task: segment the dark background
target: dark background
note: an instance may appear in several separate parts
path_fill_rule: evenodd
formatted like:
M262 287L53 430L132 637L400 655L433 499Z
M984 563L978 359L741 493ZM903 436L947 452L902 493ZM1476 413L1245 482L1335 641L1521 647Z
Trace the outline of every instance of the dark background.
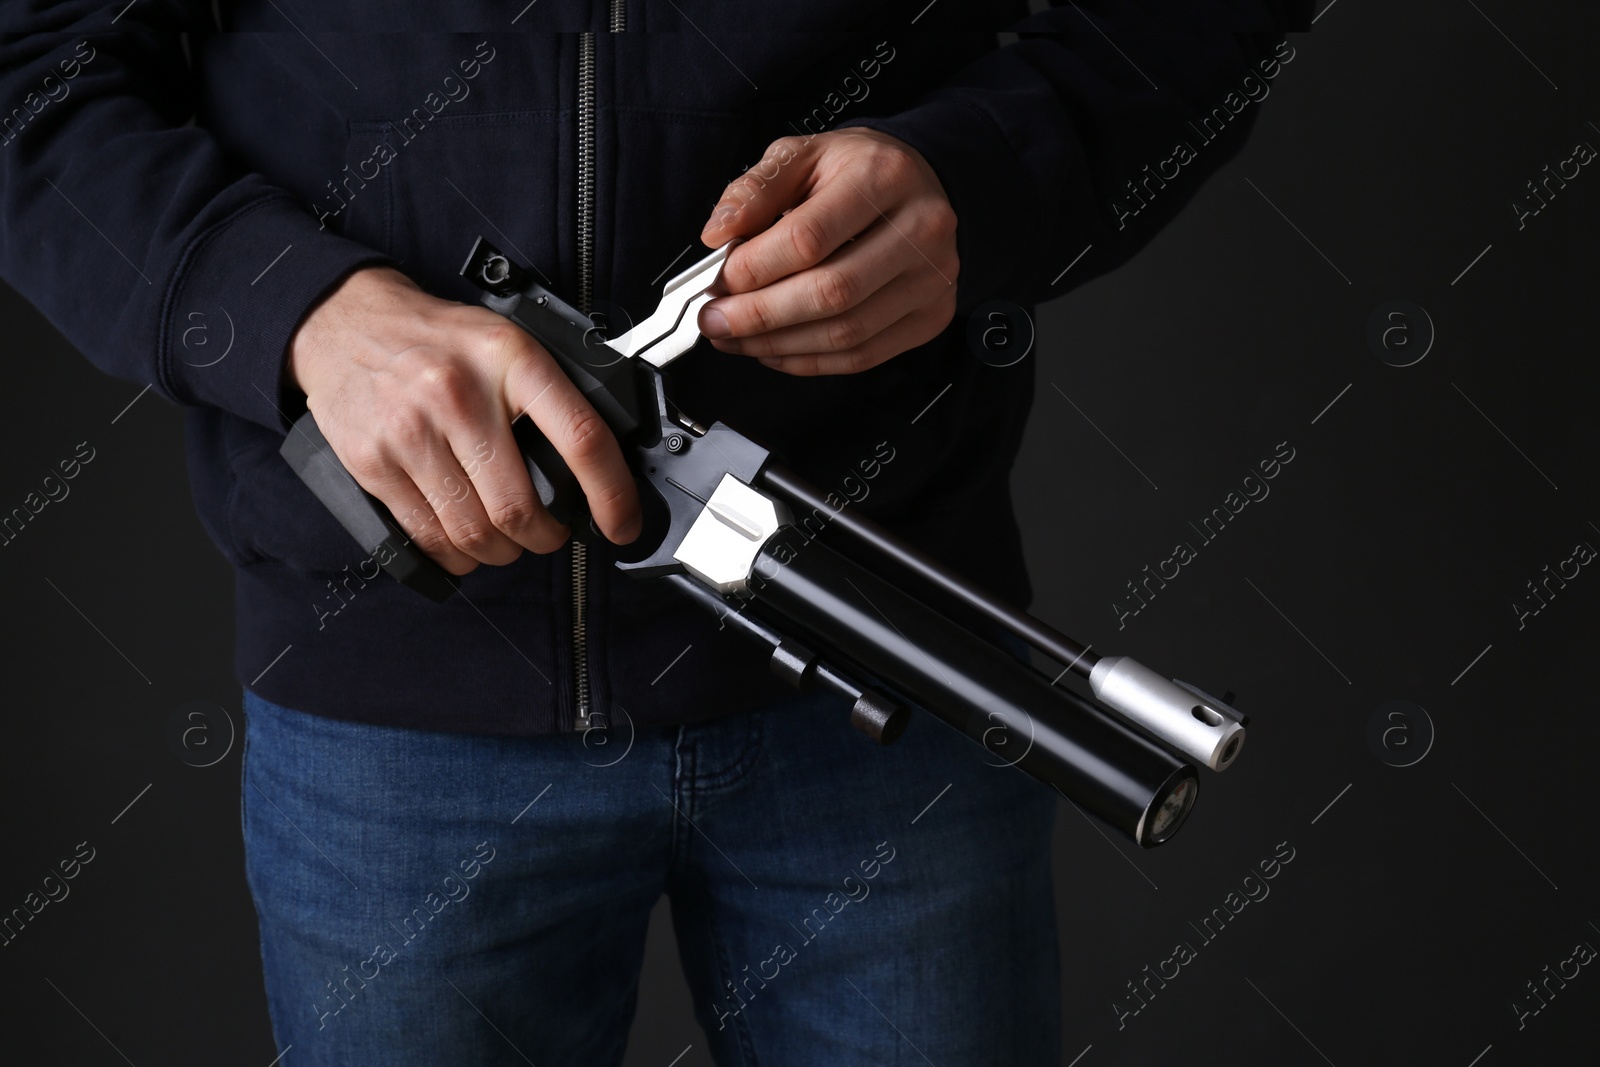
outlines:
M1592 163L1519 231L1511 201L1581 140L1600 147L1594 12L1457 0L1396 5L1334 0L1276 80L1247 147L1132 264L1037 309L1039 397L1013 481L1042 616L1107 653L1121 651L1214 690L1235 689L1254 726L1245 756L1226 776L1207 775L1195 818L1171 845L1141 853L1062 802L1054 851L1064 963L1064 1064L1564 1064L1594 1062L1600 969L1589 965L1520 1029L1510 1003L1583 941L1600 948L1590 775L1599 736L1590 667L1600 613L1600 569L1588 566L1520 630L1511 603L1581 542L1600 547L1594 431L1600 166ZM85 439L96 457L0 556L5 612L4 858L0 910L8 911L83 839L96 858L0 957L5 1059L82 1064L140 1064L268 1064L273 1054L238 829L239 745L212 767L186 766L168 737L168 721L191 700L226 706L242 726L231 660L231 574L195 521L183 472L180 414L161 400L99 374L22 301L1 290L0 507L9 510ZM663 911L657 911L628 1065L706 1065ZM1388 366L1366 342L1368 317L1392 299L1423 307L1438 336L1419 364ZM1296 457L1212 544L1188 532L1283 441ZM1212 944L1190 929L1284 841L1295 858ZM1199 555L1119 632L1112 601L1184 539ZM1199 956L1120 1030L1112 1002L1184 940ZM1394 721L1387 750L1368 741L1375 710L1394 699L1426 709ZM1421 346L1427 327L1413 312L1405 335Z

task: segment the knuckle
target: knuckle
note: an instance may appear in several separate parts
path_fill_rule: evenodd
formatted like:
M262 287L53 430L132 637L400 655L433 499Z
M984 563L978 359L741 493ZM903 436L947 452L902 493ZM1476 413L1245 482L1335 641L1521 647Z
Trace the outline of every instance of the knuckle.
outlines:
M855 278L848 272L836 267L817 269L813 287L819 311L836 314L854 306L859 288Z
M786 231L789 249L795 259L805 265L817 264L828 252L828 236L824 224L812 214L791 213Z
M386 453L380 443L370 437L346 447L345 462L348 470L358 481L379 480L387 471Z
M421 373L422 385L429 401L444 411L453 414L465 414L473 408L473 387L472 376L462 367L453 363L440 363L430 366Z
M398 448L409 454L419 451L426 447L431 437L431 424L426 414L421 409L406 405L391 407L384 417L385 436Z
M619 481L614 481L597 488L590 500L591 508L598 512L620 511L628 493L629 484Z
M494 508L490 516L491 521L495 527L503 531L512 532L520 531L532 524L538 516L540 509L531 497L519 496L500 501Z
M727 313L734 336L740 338L742 344L747 342L747 338L770 331L776 326L770 306L764 297L758 295L749 297L735 304L730 305L731 313Z
M748 170L730 183L726 191L726 195L737 200L740 207L747 205L758 197L760 193L765 187L765 182L758 173L761 167L759 162L755 168Z
M509 322L503 320L483 326L480 336L480 344L485 355L495 360L513 359L528 356L527 334L519 327Z
M782 158L792 158L798 155L807 146L807 141L802 136L786 135L772 142L767 154Z
M757 277L754 263L750 255L744 253L744 246L740 246L729 255L722 268L722 279L730 293L745 293L757 288Z
M422 522L426 524L411 534L412 542L425 553L431 556L447 556L452 553L454 546L450 538L442 529L434 516L430 515Z
M460 549L469 555L477 556L486 552L498 539L493 529L487 525L473 520L468 520L461 523L450 535L450 540Z
M853 316L843 316L830 320L826 325L826 336L830 351L843 352L853 349L866 339L866 329L861 320Z
M718 206L729 208L736 212L742 209L755 195L755 188L750 175L746 173L730 181L723 191L718 201Z
M560 450L571 460L581 464L594 461L604 452L609 430L599 415L591 408L586 406L572 409L565 417L562 440L566 447Z
M887 146L881 146L870 155L871 170L881 183L892 186L909 182L916 176L917 170L916 163L906 152Z

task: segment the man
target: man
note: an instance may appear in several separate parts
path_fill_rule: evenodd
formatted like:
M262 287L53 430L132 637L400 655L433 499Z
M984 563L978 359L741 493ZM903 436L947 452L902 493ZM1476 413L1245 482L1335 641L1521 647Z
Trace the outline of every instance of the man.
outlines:
M186 406L190 474L202 523L237 571L237 675L248 684L243 825L275 1038L297 1063L618 1063L631 1017L649 910L667 892L698 1016L720 1063L1055 1063L1059 1056L1057 964L1048 852L1053 796L929 722L881 752L854 735L835 701L785 693L750 647L670 592L612 571L609 548L638 536L640 504L616 443L537 342L472 301L455 268L480 232L618 332L653 308L661 279L734 237L723 296L699 314L707 345L672 368L673 398L698 421L721 419L769 445L815 483L867 485L855 504L1014 602L1029 594L1005 478L1032 394L1031 361L995 368L968 349L965 317L993 298L1027 306L1121 263L1237 148L1261 86L1293 55L1281 34L1310 13L1292 0L1178 5L1091 2L1027 16L1021 2L535 3L246 0L232 5L143 0L116 9L69 1L5 13L3 274L100 366ZM429 554L463 579L459 597L436 606L381 576L277 456L288 423L309 406L341 459ZM527 413L577 473L601 536L560 527L538 506L508 427Z

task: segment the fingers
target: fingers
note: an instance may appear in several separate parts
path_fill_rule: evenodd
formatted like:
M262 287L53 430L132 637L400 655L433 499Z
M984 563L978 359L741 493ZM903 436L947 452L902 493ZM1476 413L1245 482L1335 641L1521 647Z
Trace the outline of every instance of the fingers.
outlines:
M461 576L475 569L480 561L466 554L453 544L436 516L428 505L424 495L409 480L405 489L396 488L390 497L382 497L409 540L452 575Z
M837 353L855 349L885 329L926 304L925 283L912 272L894 279L859 304L835 315L806 321L745 337L733 337L712 341L720 351L763 359L780 356Z
M933 339L949 324L953 313L937 308L924 307L903 317L860 344L843 351L760 357L760 363L773 369L797 376L807 376L858 373L878 365L899 354Z
M484 421L488 435L474 444L471 455L465 454L458 441L452 440L452 447L481 504L481 510L493 527L517 545L540 554L553 552L568 540L569 530L550 515L538 500L528 474L525 461L508 424L495 417Z
M359 485L385 505L409 540L452 574L461 575L473 570L480 562L456 546L418 483L378 437L369 437L359 444L337 450L349 472ZM445 496L436 493L435 497L443 507ZM423 483L431 479L424 474Z
M718 247L734 237L748 236L765 229L777 215L802 199L805 185L809 182L817 151L804 138L780 138L770 145L762 160L727 186L702 231L702 241L711 247Z
M523 548L490 520L482 501L446 443L441 441L436 448L408 454L404 471L424 500L434 520L420 527L412 538L424 551L436 558L454 573L463 573L480 563L502 565L511 562L521 554ZM453 555L466 557L465 569L455 570L442 558ZM418 508L411 517L421 519Z
M859 181L841 174L819 185L804 202L792 208L768 228L743 242L730 253L720 275L729 293L747 293L819 264L848 241L880 219L878 209L859 191ZM779 211L792 206L785 203L776 205Z
M439 526L424 533L421 546L444 548L441 537L458 552L476 562L503 565L516 559L524 547L550 552L565 540L564 531L539 507L503 414L494 410L481 375L462 362L435 362L419 373L415 392L407 406L391 409L385 435L393 461L423 495Z
M492 343L507 346L505 392L510 420L525 412L566 461L578 481L595 522L605 536L618 545L635 540L642 528L642 513L633 478L612 431L551 357L521 329L509 323L492 328Z
M598 527L621 543L636 536L641 524L634 484L612 434L548 353L523 330L487 309L437 299L391 269L358 271L313 311L318 329L296 331L293 373L330 444L356 482L388 507L400 527L420 549L453 573L463 574L481 563L506 564L526 549L547 553L566 541L567 533L540 505L510 423L525 409L569 463L591 504Z
M727 341L741 342L794 325L833 319L859 307L921 260L890 227L880 225L871 229L812 268L782 278L755 291L720 297L707 304L700 316L701 331L721 350L759 355L768 353L723 343ZM721 323L708 317L714 312L721 316ZM896 319L911 309L907 306L892 318ZM849 347L844 344L819 347Z
M731 253L721 275L730 292L748 292L818 263L866 227L886 216L928 180L901 144L872 131L850 129L810 138L790 137L773 142L761 162L728 186L702 233L702 240L714 247L739 236L750 238ZM787 211L781 219L767 227L776 214Z
M765 362L771 357L842 356L847 358L785 363L781 368L791 373L804 373L798 368L833 368L820 373L839 373L863 369L905 350L885 351L880 334L916 311L927 313L926 328L909 344L920 344L936 335L955 316L957 260L952 254L942 270L924 258L907 239L905 227L885 219L819 265L752 292L718 299L708 306L723 308L733 336L711 341L721 351L752 356ZM915 335L902 331L892 336L909 339Z
M914 151L886 136L851 129L806 140L789 137L774 143L763 162L732 185L704 233L708 242L751 231L775 211L789 208L778 221L732 250L720 276L725 293L700 310L697 325L719 350L762 358L816 356L793 367L863 367L893 355L876 336L920 310L922 330L899 329L894 336L929 340L953 318L958 267L955 214L930 168Z
M463 574L482 563L502 565L513 561L527 547L550 552L565 536L550 537L561 528L542 511L524 516L507 509L507 501L517 496L516 476L521 475L523 498L532 497L526 473L512 465L518 454L506 428L476 413L483 408L439 383L448 375L434 374L435 402L432 411L415 407L391 408L368 445L358 450L348 465L357 482L384 502L416 545L454 574ZM453 441L434 418L445 415L456 436ZM524 522L501 524L502 513L491 517L489 507ZM464 445L480 428L490 428L490 435Z

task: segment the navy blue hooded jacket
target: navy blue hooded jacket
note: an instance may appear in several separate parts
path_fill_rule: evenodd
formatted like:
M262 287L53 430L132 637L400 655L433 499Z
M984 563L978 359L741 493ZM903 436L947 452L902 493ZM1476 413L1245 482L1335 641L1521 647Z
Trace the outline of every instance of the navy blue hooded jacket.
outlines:
M724 421L776 450L791 467L1018 604L1030 596L1006 480L1032 396L1032 358L1002 369L977 358L967 342L967 315L990 299L1030 306L1107 271L1130 256L1239 145L1269 82L1294 55L1282 31L1305 27L1310 5L1299 0L1086 0L1030 15L1025 0L608 0L457 0L21 1L0 7L0 273L102 369L184 405L190 478L201 522L237 572L237 677L270 700L317 714L399 726L524 736L571 728L580 697L613 722L666 723L728 713L781 695L757 647L667 589L614 572L593 535L579 582L570 548L472 572L453 601L438 606L382 576L290 471L277 448L305 399L282 381L286 344L309 309L354 268L394 264L438 296L476 299L456 271L479 233L539 270L569 301L636 322L655 306L662 277L701 256L697 235L724 187L778 138L860 124L914 146L932 166L958 215L959 315L940 338L859 375L796 379L702 345L669 371L673 399L699 422Z

